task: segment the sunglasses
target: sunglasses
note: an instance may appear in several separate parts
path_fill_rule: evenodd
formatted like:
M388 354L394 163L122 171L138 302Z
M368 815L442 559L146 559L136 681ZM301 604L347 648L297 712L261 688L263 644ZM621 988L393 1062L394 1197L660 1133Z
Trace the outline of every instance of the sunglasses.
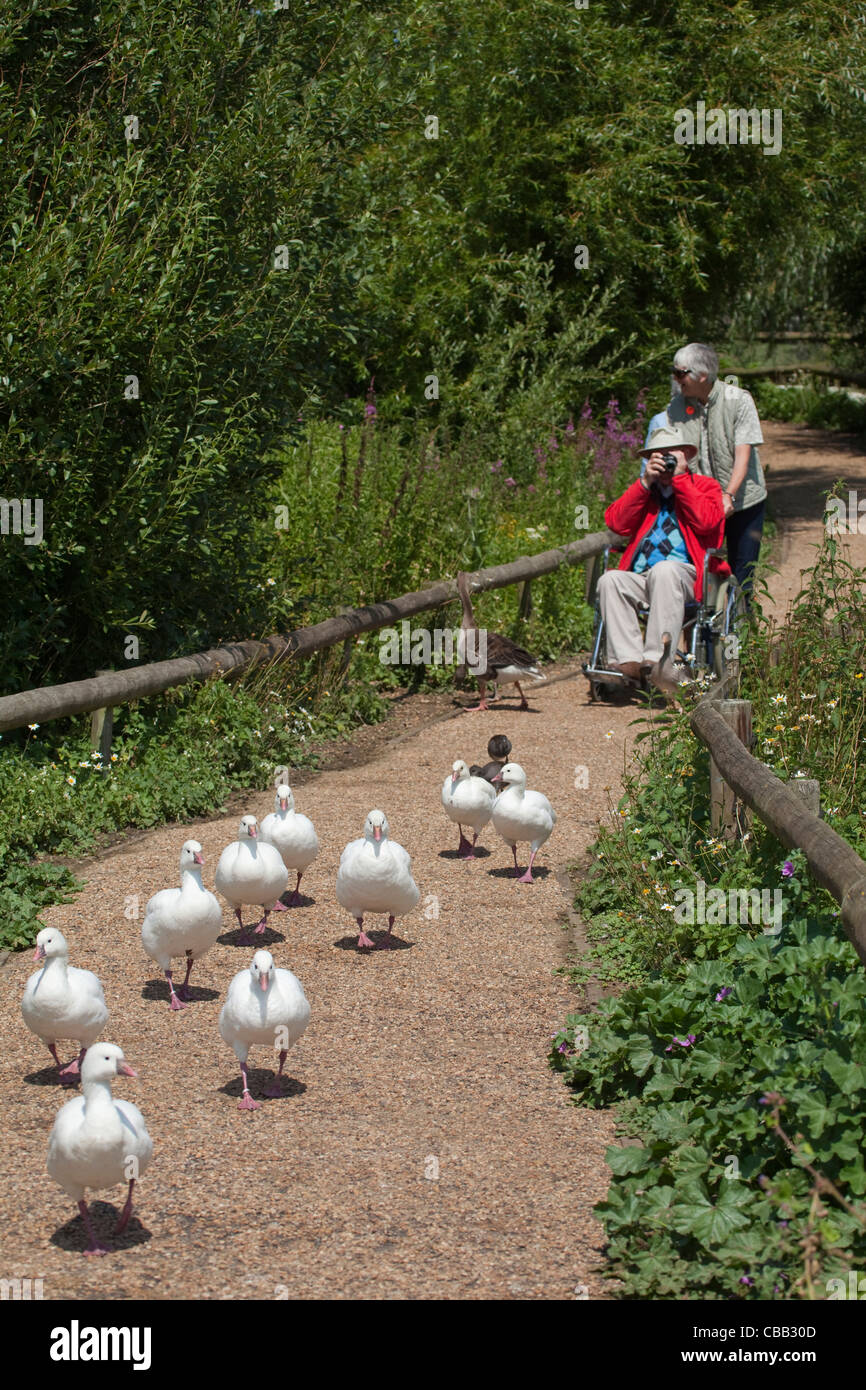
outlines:
M671 369L672 371L672 375L678 380L690 375L692 373L687 369L675 368L675 367Z

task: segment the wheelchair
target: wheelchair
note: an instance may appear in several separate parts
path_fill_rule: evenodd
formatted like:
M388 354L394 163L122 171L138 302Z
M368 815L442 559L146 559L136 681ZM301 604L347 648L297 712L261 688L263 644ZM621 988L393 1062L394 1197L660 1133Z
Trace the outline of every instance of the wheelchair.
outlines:
M744 596L726 561L719 561L714 569L710 569L710 560L723 554L722 550L710 548L704 555L702 601L691 599L686 602L682 631L683 646L671 651L671 660L680 662L689 673L688 679L695 680L702 676L715 676L719 681L736 672L739 661L730 655L732 635L739 638L746 621L746 608ZM581 667L589 681L591 701L609 699L617 690L636 689L635 683L622 673L608 668L604 625L597 592L599 579L608 568L611 554L624 552L629 542L623 540L609 546L595 558L587 577L586 601L595 608L595 623L590 660ZM638 617L643 629L649 612L648 604L638 606ZM644 689L650 689L645 682L640 682Z

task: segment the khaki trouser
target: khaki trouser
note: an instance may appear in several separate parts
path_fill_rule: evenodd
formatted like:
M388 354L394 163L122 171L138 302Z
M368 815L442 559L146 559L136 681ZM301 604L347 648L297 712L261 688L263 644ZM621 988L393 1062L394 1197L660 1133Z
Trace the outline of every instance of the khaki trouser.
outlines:
M642 664L654 664L661 658L663 650L662 633L670 633L675 651L683 624L685 603L694 596L696 570L693 565L674 560L663 560L639 574L626 570L608 570L600 578L598 588L600 608L606 631L606 655L608 663L635 661ZM636 608L642 603L650 605L645 637L642 641Z

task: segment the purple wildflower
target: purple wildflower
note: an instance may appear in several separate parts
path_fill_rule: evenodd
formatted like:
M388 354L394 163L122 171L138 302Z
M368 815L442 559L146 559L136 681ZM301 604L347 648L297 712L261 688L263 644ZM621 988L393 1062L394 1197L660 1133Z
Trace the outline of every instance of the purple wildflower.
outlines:
M530 493L535 493L537 490L534 484L529 484L526 490Z
M754 1286L754 1280L750 1277L745 1275L740 1278L738 1282L745 1285L750 1286Z
M572 436L575 432L575 428L573 418L570 416L568 422L565 428L565 435Z
M502 468L505 462L501 459L497 459L490 467L490 471L493 473L499 472Z
M789 878L794 876L794 868L791 861L786 860L783 864L781 872L783 877Z
M555 435L551 435L548 441L548 448L553 451L557 450L559 446L558 441Z
M369 419L377 417L377 410L375 405L371 402L370 402L365 405L365 417Z
M568 1051L568 1044L564 1042L564 1043L560 1044L557 1050L560 1053L564 1053Z
M546 460L547 456L543 446L539 445L534 448L534 455L536 460L539 464L543 464Z
M517 486L516 480L513 479L513 477L508 477L504 479L505 485L515 487Z
M581 420L588 420L592 418L592 408L587 397L581 412Z
M781 1228L787 1229L790 1224L788 1220L780 1220L778 1224Z
M732 987L725 987L716 994L715 998L715 1002L720 1002L732 992Z

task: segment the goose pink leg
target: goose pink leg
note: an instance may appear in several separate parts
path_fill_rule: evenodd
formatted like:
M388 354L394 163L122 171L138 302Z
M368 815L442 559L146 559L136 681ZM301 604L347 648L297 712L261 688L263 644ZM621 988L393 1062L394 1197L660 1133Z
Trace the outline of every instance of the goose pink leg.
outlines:
M472 712L487 711L488 707L486 693L486 682L479 678L479 703L475 706L467 707L467 712Z
M532 850L530 854L529 863L526 872L516 881L530 883L534 882L532 875L532 867L538 850Z
M514 863L514 869L515 875L519 875L519 867L517 859L516 846L514 844L511 846L513 855Z
M274 1079L264 1091L265 1096L271 1098L276 1098L281 1097L283 1093L280 1083L282 1077L284 1064L287 1056L287 1050L281 1050L280 1054L278 1071Z
M82 1199L78 1204L78 1209L81 1215L89 1238L90 1244L83 1252L85 1256L100 1256L111 1252L111 1247L105 1245L97 1240L91 1221L86 1201Z
M273 909L268 909L263 907L263 912L264 914L262 918L255 928L255 935L262 935L266 928L268 916Z
M459 825L460 838L458 848L458 856L465 859L474 858L474 840L471 844L465 836L462 829L462 825Z
M62 1064L58 1055L55 1043L48 1043L47 1045L53 1057L58 1069L58 1075L62 1085L66 1086L75 1084L75 1074L67 1074L67 1070Z
M297 905L300 900L300 894L299 889L302 876L302 870L297 875L297 880L295 889L290 899L290 905Z
M83 1046L80 1050L78 1057L65 1066L60 1068L60 1076L65 1084L74 1084L75 1080L80 1074L80 1066L84 1059L87 1049Z
M188 949L186 953L187 959L187 968L184 980L178 991L179 997L183 1000L189 1000L189 981L193 963L192 954Z
M243 1095L238 1104L238 1110L253 1110L261 1108L261 1102L253 1101L248 1085L247 1064L241 1061L240 1065L243 1081Z
M253 943L248 931L244 926L241 909L236 907L235 912L241 932L241 934L238 939L238 944L249 945Z
M115 1229L115 1235L120 1234L126 1227L129 1221L132 1210L133 1196L133 1191L135 1179L129 1181L128 1195Z
M172 977L172 972L167 969L164 973L170 992L170 1011L178 1011L186 1008L186 1004L181 1001L174 989Z
M363 917L357 917L356 920L358 924L359 930L358 948L366 947L367 948L373 948L375 944L363 930Z
M391 934L395 919L394 915L389 915L388 932L385 939L377 943L376 949L389 949L392 947Z

